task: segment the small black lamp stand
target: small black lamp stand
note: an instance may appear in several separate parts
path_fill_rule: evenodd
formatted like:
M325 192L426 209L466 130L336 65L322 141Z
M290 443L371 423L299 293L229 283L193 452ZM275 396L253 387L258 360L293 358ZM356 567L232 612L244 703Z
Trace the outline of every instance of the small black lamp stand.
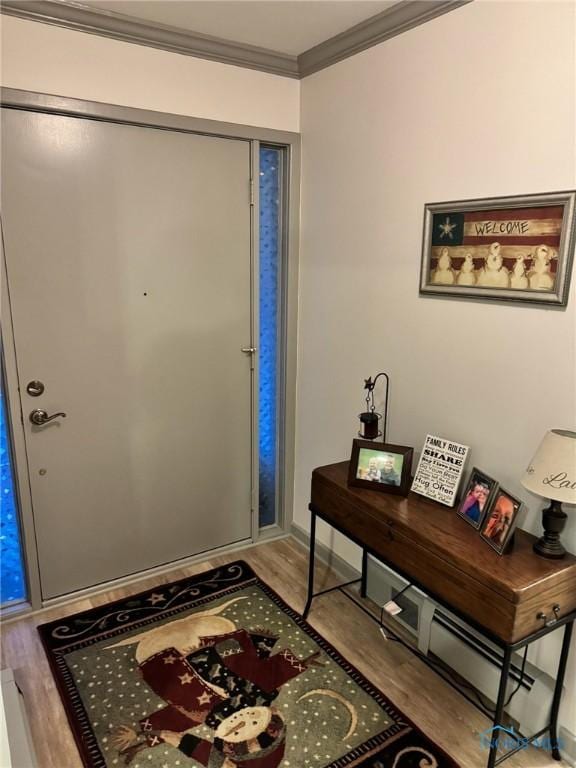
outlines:
M534 543L533 548L536 554L546 558L561 559L567 554L560 539L567 517L561 504L576 504L576 432L558 429L554 429L547 432L526 471L521 481L525 488L542 497L550 499L550 506L544 509L542 515L542 523L544 530L544 535Z
M556 559L564 558L566 551L560 541L560 535L564 528L567 517L567 515L562 509L562 505L560 501L552 499L549 507L545 508L542 513L542 523L544 530L544 535L534 543L533 548L536 553L544 557Z
M381 436L383 437L383 442L386 442L388 406L389 384L389 377L386 373L381 372L373 379L370 377L364 381L364 388L367 392L366 397L366 410L358 415L361 423L361 428L358 435L365 440L374 440ZM374 399L374 389L378 380L380 377L384 377L386 381L386 385L384 415L376 413ZM379 428L379 422L383 417L383 427L381 431Z

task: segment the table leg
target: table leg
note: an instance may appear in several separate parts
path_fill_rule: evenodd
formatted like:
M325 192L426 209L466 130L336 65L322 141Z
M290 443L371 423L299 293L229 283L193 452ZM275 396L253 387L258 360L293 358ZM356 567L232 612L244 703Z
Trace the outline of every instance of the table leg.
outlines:
M316 532L316 515L313 509L311 511L311 523L310 534L309 557L308 591L307 600L302 616L304 620L306 619L310 610L313 597L314 585L315 546Z
M491 744L487 768L494 768L496 761L500 732L498 728L501 724L503 714L512 653L510 647L506 647L504 651L504 655L502 667L494 721L494 726L492 730L490 742Z
M557 727L558 729L558 716L569 652L573 627L573 621L565 625L563 643L558 668L550 716L550 739L552 756L554 760L560 761L561 757L558 742Z
M365 598L367 594L367 574L368 554L367 550L363 548L362 561L361 584L360 593L361 598Z

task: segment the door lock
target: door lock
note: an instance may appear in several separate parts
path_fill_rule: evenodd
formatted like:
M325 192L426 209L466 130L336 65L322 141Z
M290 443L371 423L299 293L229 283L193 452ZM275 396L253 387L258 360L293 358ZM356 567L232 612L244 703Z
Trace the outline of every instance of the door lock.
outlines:
M42 395L45 389L43 382L36 380L32 380L27 384L26 389L27 392L30 396L35 397Z
M30 412L29 419L31 423L37 426L41 426L55 419L62 417L62 418L66 417L66 413L60 412L54 414L50 416L48 414L45 410L41 409L37 409Z

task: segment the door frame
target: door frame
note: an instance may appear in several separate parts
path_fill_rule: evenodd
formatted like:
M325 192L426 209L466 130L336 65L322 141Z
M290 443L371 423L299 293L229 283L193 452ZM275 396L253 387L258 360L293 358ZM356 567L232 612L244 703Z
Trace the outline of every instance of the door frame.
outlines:
M259 334L259 143L283 148L283 194L286 200L282 210L281 231L283 278L280 318L279 375L281 381L279 416L278 475L279 487L276 524L260 530L258 514L258 377L259 373L258 354L254 356L251 386L252 428L251 527L250 545L288 534L292 520L294 476L297 334L301 143L299 134L269 129L172 114L7 88L0 88L0 107L51 114L247 141L250 145L251 193L251 344L256 347ZM13 328L4 252L2 247L2 344L0 352L4 358L6 395L13 450L29 601L2 610L3 617L27 612L144 579L206 558L206 553L179 560L169 565L151 569L52 600L42 601L28 461L26 452ZM210 556L236 548L232 545L210 551Z

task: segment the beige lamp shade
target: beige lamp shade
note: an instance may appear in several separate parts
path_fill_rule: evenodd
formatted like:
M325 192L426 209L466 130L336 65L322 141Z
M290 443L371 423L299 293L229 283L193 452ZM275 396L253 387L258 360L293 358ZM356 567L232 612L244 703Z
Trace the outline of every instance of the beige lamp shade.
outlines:
M576 504L576 432L555 429L547 432L535 455L530 463L522 480L523 486L537 495L569 504Z

